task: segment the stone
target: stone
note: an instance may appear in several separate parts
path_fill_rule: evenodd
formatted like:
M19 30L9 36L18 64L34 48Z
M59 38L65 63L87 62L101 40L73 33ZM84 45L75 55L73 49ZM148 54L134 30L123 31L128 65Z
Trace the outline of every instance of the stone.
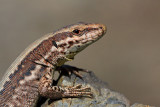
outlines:
M91 87L91 91L93 92L93 98L82 97L80 98L63 98L59 100L53 101L50 102L50 99L46 100L46 102L40 107L152 107L148 105L149 106L145 105L136 103L131 106L129 100L123 95L117 92L112 90L108 85L107 83L102 81L95 76L93 72L87 73L83 72L79 72L81 73L83 77L82 79L73 74L73 73L69 76L61 76L60 80L58 81L58 85L65 86L75 86L79 84L82 84L82 87Z

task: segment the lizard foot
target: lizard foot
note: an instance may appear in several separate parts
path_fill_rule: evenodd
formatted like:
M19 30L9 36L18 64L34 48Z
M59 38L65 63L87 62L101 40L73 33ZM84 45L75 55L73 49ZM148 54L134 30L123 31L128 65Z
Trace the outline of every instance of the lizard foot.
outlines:
M81 97L85 96L86 97L90 97L91 98L93 94L92 95L91 88L87 87L83 87L82 89L82 85L77 85L73 87L69 86L70 87L65 87L64 94L63 92L63 97Z

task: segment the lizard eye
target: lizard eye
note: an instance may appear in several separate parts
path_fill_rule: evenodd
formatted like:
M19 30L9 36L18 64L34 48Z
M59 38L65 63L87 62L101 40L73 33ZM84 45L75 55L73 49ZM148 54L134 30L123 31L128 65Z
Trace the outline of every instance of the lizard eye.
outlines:
M78 34L80 33L80 30L76 29L72 31L73 33Z

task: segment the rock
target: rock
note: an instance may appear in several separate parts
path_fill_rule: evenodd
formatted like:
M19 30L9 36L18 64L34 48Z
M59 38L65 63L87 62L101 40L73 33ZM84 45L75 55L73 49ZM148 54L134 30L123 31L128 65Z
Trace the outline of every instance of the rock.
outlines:
M136 103L131 106L132 107L155 107L153 106L145 105Z
M82 79L78 77L73 74L72 73L70 77L66 76L62 76L59 81L58 84L58 85L67 86L75 86L79 84L82 84L82 87L87 87L85 86L91 87L91 91L93 92L93 98L81 97L83 98L64 98L60 100L52 101L48 99L41 107L152 107L150 106L146 106L141 104L137 104L137 103L131 106L129 101L126 97L121 94L110 89L108 85L107 84L96 77L93 72L88 73L80 72L82 74L83 78L83 81Z

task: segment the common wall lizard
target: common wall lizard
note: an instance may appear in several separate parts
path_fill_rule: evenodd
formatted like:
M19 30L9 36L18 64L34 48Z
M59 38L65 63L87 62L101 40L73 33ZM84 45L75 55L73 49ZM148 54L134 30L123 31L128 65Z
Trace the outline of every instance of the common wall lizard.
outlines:
M35 107L39 96L42 96L47 98L56 99L67 97L75 97L90 96L92 95L91 91L89 87L82 87L79 85L73 87L69 86L52 86L53 72L58 67L64 64L65 62L73 59L75 55L94 42L100 38L104 35L106 31L106 27L102 24L90 23L81 23L83 22L75 24L66 26L55 32L46 35L36 41L27 48L20 55L7 70L0 83L0 107Z

